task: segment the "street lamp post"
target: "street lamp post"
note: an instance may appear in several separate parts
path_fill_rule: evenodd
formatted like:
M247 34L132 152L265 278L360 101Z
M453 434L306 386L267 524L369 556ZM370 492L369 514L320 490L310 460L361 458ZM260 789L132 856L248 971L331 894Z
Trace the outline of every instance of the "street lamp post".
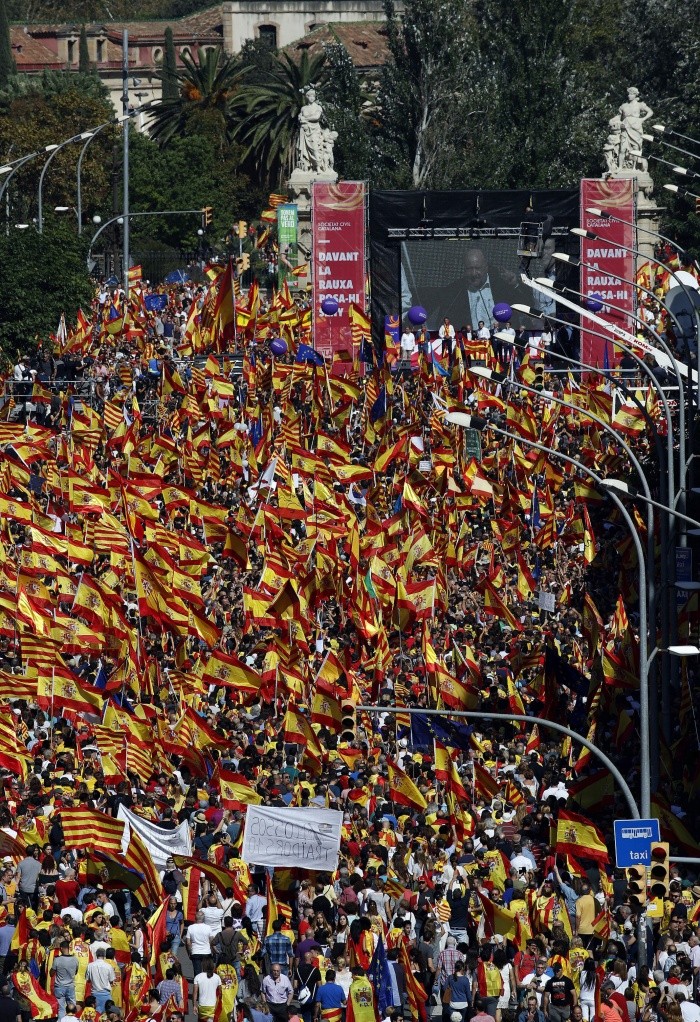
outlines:
M672 363L679 390L679 449L680 477L678 490L674 499L681 499L685 489L684 482L684 467L686 463L686 431L685 408L685 390L679 365L671 349L655 329L651 327L635 314L610 303L606 302L606 307L611 310L627 316L649 331ZM585 300L588 296L571 288L560 285L554 288L548 278L536 278L535 283L556 291L558 296L561 290ZM664 393L662 400L667 419L667 430L672 433L672 422L670 418L670 407ZM612 342L634 356L634 352L627 348L616 339ZM659 387L659 393L663 395L663 388ZM645 365L641 360L637 359L640 365ZM649 373L650 378L656 379L653 374Z
M640 810L643 818L650 818L651 811L649 724L648 660L647 581L646 564L640 538L635 524L623 502L615 492L610 490L610 497L618 508L628 527L637 555L639 579L640 684L639 701L640 737ZM582 473L592 479L598 486L602 485L603 477L578 460L536 441L526 439L494 425L485 419L460 412L446 412L446 421L464 428L474 428L481 431L486 429L514 441L556 457L575 467Z
M79 141L91 138L92 132L84 132L68 139L60 143L46 147L47 151L51 150L48 157L45 162L40 175L38 190L38 206L37 227L38 233L43 233L43 183L47 170L57 153L70 144Z
M194 214L201 215L202 209L184 209L182 210L161 210L137 212L132 212L128 214L129 218L153 216L169 216ZM96 241L103 231L113 224L122 222L124 216L120 215L113 217L100 225L91 240L88 248L87 261L88 270L91 271L92 250ZM100 218L92 218L95 223L100 223Z
M675 279L684 292L694 312L695 324L695 336L696 344L700 342L700 312L695 304L686 284L674 271L671 267L656 258L647 256L635 247L625 245L615 240L615 247L634 255L638 258L646 260L660 267ZM571 228L570 233L606 244L612 244L609 240L589 230L582 228ZM692 395L693 389L691 385L690 394ZM685 331L682 332L685 337Z
M81 149L77 166L77 200L78 234L82 234L82 197L81 176L82 164L87 148L95 137L107 128L121 124L124 125L124 130L128 130L127 125L128 120L139 115L145 111L159 105L162 100L152 100L136 108L123 113L91 130L91 134Z
M675 581L675 556L670 558L670 551L675 550L675 518L664 518L661 523L662 533L665 537L666 557L661 559L661 587L665 592L665 597L661 602L661 627L664 640L668 645L669 637L673 638L677 625L676 609L669 606L670 594L668 587L668 577ZM674 483L674 455L672 418L666 397L656 381L663 404L667 420L667 468L668 476L666 493L670 504L676 505L676 493ZM670 741L671 719L671 663L667 660L663 660L661 672L661 715L664 738ZM560 300L568 307L613 331L620 332L620 328L609 326L594 313L545 288L537 282L531 280L531 284L551 297ZM657 703L655 674L651 674L651 680L647 679L647 693L651 692L650 700L653 704L652 725L647 734L657 735ZM529 306L517 305L513 307L531 315L542 316L539 312L531 310ZM672 364L678 369L676 361L671 357ZM685 466L681 466L681 472L685 473ZM655 740L655 749L659 746ZM622 331L624 335L628 336L626 331Z
M81 148L77 165L77 178L76 209L78 229L78 234L82 235L82 188L81 175L83 159L88 147L95 137L107 128L122 121L123 117L120 116L114 120L106 122L93 129L90 135Z
M21 168L25 164L43 153L50 151L51 147L47 146L37 151L20 158L4 167L0 168L0 173L7 173L5 179L0 188L0 203L4 195L6 197L6 234L9 234L9 186L13 177Z

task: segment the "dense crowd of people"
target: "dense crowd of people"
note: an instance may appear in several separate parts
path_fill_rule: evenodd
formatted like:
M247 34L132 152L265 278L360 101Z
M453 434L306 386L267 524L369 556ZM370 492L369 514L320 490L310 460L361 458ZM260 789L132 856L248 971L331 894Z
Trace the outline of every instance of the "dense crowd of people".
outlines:
M670 887L646 925L612 854L611 821L630 813L611 777L584 746L547 729L546 720L562 722L612 755L634 791L639 786L638 607L634 548L622 520L588 475L627 472L622 435L653 468L659 402L652 388L618 395L613 374L581 378L543 364L547 344L531 341L507 351L510 381L492 382L470 371L477 366L504 368L504 352L482 343L480 356L463 344L410 346L415 371L396 375L387 363L339 375L313 351L308 309L285 294L239 296L225 269L210 285L97 290L94 306L74 327L19 358L6 387L0 438L2 577L0 581L0 852L5 853L0 881L0 1020L200 1019L299 1022L441 1017L448 1022L698 1022L700 891L696 868L672 865ZM265 870L240 858L247 806L316 807L343 813L338 868L327 875L293 867ZM673 732L659 749L655 809L675 853L698 856L692 822L699 814L693 673L689 668L674 693ZM124 837L124 812L167 834L184 827L192 855L172 855L157 869L145 838ZM698 627L693 601L679 611L679 634ZM480 432L450 425L449 412L471 413ZM560 403L528 389L541 380ZM479 711L468 723L453 713Z

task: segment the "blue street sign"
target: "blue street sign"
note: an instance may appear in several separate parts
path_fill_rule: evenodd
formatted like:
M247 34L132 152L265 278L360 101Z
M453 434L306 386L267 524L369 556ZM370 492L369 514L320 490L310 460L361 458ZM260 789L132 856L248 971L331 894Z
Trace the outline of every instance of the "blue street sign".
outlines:
M647 867L651 864L650 844L660 840L660 832L658 819L653 818L644 820L614 820L614 831L616 868L628 868L636 866Z

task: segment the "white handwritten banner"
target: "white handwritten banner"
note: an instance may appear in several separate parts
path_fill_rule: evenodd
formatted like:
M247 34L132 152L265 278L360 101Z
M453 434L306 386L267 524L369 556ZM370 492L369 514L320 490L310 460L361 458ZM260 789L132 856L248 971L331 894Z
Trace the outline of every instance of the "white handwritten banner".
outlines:
M285 809L260 805L247 806L242 851L242 858L245 863L267 866L293 867L332 872L337 868L343 815L339 811L314 807Z

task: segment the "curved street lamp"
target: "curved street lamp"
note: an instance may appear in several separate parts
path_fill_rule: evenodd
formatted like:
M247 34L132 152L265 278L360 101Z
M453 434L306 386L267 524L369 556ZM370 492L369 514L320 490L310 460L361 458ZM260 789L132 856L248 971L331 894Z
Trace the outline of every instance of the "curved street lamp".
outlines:
M83 140L90 139L94 136L91 131L78 134L60 143L46 147L47 151L50 150L49 155L45 162L40 175L38 190L38 206L37 227L38 233L43 233L43 183L47 170L57 153L70 144Z

